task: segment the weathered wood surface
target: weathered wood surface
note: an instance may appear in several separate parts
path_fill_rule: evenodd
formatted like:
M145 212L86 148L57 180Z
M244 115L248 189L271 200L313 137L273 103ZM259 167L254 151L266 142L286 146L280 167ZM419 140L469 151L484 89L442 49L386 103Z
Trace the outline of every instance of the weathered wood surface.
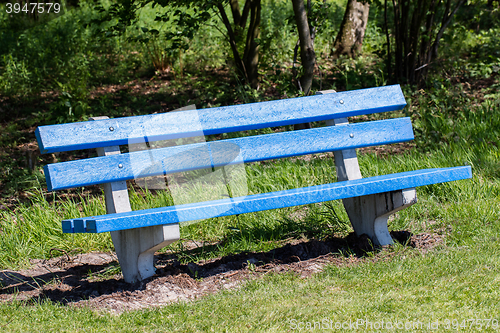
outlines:
M159 208L68 220L63 221L63 231L73 232L75 223L83 223L86 232L102 232L149 226L166 224L253 212L294 206L387 192L406 189L433 184L471 178L472 174L470 165L461 167L426 169L333 183L289 190L251 195L248 196Z
M82 122L38 127L35 133L42 153L48 153L120 145L148 141L148 142L185 137L216 134L294 124L390 111L400 110L406 105L406 101L399 85L356 90L324 95L319 95L232 106L140 116L117 118L95 122Z
M414 137L410 118L398 118L394 119L352 124L344 126L317 128L299 131L278 133L187 145L153 149L148 150L81 160L71 161L47 165L45 169L48 191L119 181L192 170L219 167L234 164L251 162L309 154L387 144L412 140Z

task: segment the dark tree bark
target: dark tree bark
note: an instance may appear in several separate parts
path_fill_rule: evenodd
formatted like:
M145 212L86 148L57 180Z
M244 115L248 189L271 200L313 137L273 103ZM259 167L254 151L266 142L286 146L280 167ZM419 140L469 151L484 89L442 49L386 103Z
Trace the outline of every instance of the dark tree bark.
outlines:
M393 7L394 27L393 27L395 46L394 54L395 62L395 68L392 74L388 65L389 75L393 77L393 81L403 83L416 84L420 86L424 85L430 64L437 58L439 45L444 32L449 25L456 12L466 0L392 0ZM387 48L388 57L390 62L391 53L390 44L388 39ZM385 18L387 25L387 15Z
M256 40L260 37L261 2L261 0L252 0L251 4L250 23L247 34L244 57L245 65L247 72L248 78L248 82L252 88L257 89L259 81L258 76L259 53L260 47Z
M224 6L220 2L217 6L221 15L222 21L226 28L228 35L228 41L230 45L233 55L235 63L236 68L240 77L241 75L246 81L248 78L247 72L246 67L242 59L238 50L237 43L237 36L233 29L233 28L225 12Z
M303 68L303 74L300 80L300 88L307 96L310 92L314 75L314 69L316 62L316 57L314 49L313 37L311 33L303 0L292 0L295 17L299 35L301 61Z
M241 20L241 14L238 0L230 0L230 4L231 10L233 16L233 20L238 26Z
M492 9L493 7L493 3L496 1L499 8L500 8L500 0L488 0L487 3L488 8Z
M387 16L388 18L388 13L387 4L388 0L384 0L384 28L386 35L386 44L387 50L386 61L387 73L392 73L392 59L391 46L391 42L389 30L388 25L388 21Z
M230 0L229 2L233 18L232 25L226 14L223 2L217 2L217 8L221 16L224 25L227 31L228 41L230 45L235 63L236 68L240 77L253 88L257 89L259 81L258 76L259 54L259 45L257 41L260 35L261 4L261 0L246 0L243 11L241 11L237 0ZM238 47L243 41L242 36L247 24L249 16L250 20L246 35L243 56L241 55Z
M368 2L353 0L349 0L346 9L340 29L334 43L334 48L333 57L337 58L342 55L346 55L352 58L356 57L361 51L363 41L368 20L369 10L369 4Z
M314 76L314 69L316 62L316 57L314 49L314 32L311 31L309 24L305 7L303 0L292 0L293 8L299 36L299 40L295 48L294 63L296 60L297 47L300 46L301 64L302 62L303 72L301 77L298 81L299 89L307 95L310 93ZM294 124L294 130L299 130L311 128L311 123Z

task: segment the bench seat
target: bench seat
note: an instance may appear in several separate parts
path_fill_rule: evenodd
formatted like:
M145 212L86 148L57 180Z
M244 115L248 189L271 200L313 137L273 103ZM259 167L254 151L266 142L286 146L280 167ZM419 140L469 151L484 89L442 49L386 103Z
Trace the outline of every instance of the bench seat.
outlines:
M332 183L301 188L252 195L248 196L157 208L97 216L64 220L62 224L64 233L96 233L175 223L268 210L348 198L394 191L434 184L471 178L472 174L470 165L460 167L425 169Z

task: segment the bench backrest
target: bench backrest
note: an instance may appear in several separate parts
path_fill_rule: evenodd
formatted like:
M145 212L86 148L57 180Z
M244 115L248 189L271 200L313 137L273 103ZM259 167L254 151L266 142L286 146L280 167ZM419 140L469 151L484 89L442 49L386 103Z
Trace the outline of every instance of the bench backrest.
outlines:
M359 115L398 110L407 105L399 85L383 87L274 101L223 107L93 121L38 127L36 134L41 152L46 153L132 144L150 143L155 141L216 134L342 118ZM400 142L414 139L409 117L385 120L270 134L168 147L52 164L45 167L45 173L49 190L54 190L119 181L191 170L218 167L230 164L256 161Z

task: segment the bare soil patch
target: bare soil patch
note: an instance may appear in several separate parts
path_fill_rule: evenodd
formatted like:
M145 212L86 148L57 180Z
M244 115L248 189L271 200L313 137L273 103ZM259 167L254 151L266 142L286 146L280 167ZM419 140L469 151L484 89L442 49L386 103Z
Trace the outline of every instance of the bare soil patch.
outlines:
M225 289L238 288L244 281L262 277L271 272L279 273L293 272L304 278L322 270L326 264L343 265L351 265L368 260L388 260L395 252L372 248L368 238L364 235L357 237L351 233L348 237L325 240L291 240L283 246L268 252L252 253L242 253L194 263L182 264L176 258L175 254L162 253L155 256L157 275L138 283L131 285L124 282L118 268L117 260L114 253L90 253L74 255L66 255L48 260L32 260L33 267L27 270L16 271L8 270L0 271L1 292L0 290L0 302L10 302L14 300L21 300L29 303L44 299L70 306L88 306L95 309L118 313L129 310L157 307L180 301L187 301ZM398 242L425 252L442 242L441 235L425 233L414 235L406 231L393 231L392 236ZM374 251L375 256L365 256L366 252ZM193 244L185 244L193 250Z

